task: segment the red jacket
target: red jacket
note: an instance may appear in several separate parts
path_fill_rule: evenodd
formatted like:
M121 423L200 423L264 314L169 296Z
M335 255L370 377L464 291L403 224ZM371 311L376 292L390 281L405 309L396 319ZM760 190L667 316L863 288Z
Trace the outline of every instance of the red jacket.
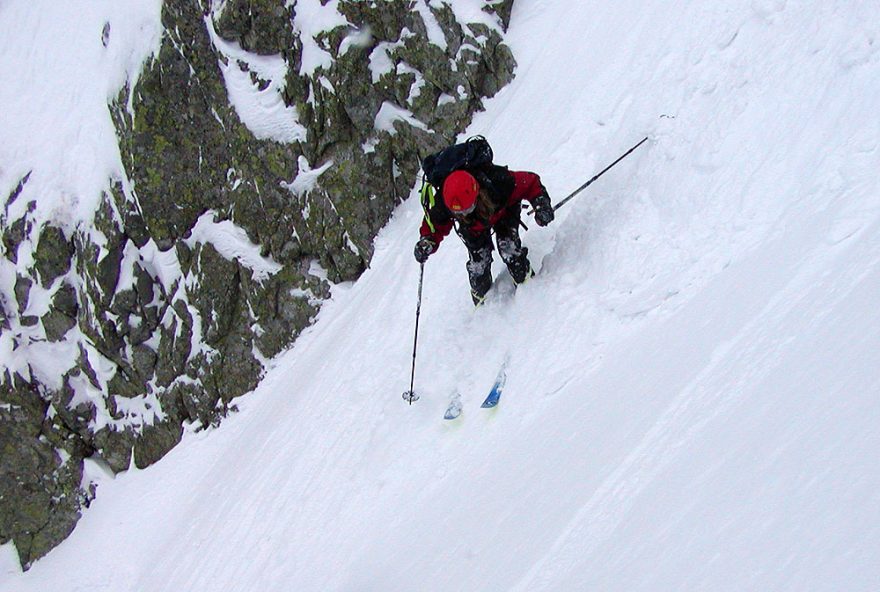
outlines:
M473 173L482 188L486 189L493 207L489 219L475 219L471 216L461 221L473 233L478 233L491 228L513 208L519 208L523 200L532 203L534 199L547 193L536 173L521 171L509 171L506 167L491 165L487 170ZM431 194L426 203L423 193L423 204L425 215L420 230L421 237L428 237L437 245L449 234L455 220L451 212L445 205L441 191L435 195Z

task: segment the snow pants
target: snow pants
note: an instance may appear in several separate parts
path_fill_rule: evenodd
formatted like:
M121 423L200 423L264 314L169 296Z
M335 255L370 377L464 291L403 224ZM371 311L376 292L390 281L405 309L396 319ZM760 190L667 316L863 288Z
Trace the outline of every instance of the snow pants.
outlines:
M476 231L469 227L459 225L457 232L468 250L469 258L466 265L470 282L472 299L475 305L481 304L492 285L491 265L493 260L493 247L490 229L486 228ZM518 232L520 223L520 208L511 206L508 211L492 228L495 234L498 251L514 281L518 284L524 282L532 273L528 255L528 248L522 246Z

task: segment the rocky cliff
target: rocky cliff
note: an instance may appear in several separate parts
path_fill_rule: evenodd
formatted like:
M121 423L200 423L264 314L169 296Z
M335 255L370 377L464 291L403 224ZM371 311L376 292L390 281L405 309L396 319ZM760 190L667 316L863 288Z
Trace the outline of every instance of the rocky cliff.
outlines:
M86 462L117 472L153 464L179 442L184 432L216 425L262 377L266 361L282 351L312 322L332 283L354 280L370 263L373 238L419 177L419 157L452 141L487 98L511 80L515 62L503 39L514 0L320 0L165 0L161 15L164 33L158 53L110 107L126 173L109 180L90 224L49 222L33 216L37 197L28 193L28 173L3 200L1 252L11 270L0 310L1 341L17 362L4 363L0 397L0 545L13 540L25 568L67 536L96 492L83 470ZM33 370L27 355L52 356L55 370L50 376ZM105 47L117 42L111 22L99 34Z

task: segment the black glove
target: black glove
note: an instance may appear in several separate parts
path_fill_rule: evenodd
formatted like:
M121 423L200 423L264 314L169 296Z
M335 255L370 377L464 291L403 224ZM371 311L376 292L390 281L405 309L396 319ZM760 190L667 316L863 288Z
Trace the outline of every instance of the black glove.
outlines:
M414 256L418 263L425 263L429 256L435 251L437 246L435 242L429 238L423 236L416 244L414 250Z
M534 217L537 224L542 227L546 226L555 219L554 211L551 205L549 196L546 193L539 196L533 200L535 211Z

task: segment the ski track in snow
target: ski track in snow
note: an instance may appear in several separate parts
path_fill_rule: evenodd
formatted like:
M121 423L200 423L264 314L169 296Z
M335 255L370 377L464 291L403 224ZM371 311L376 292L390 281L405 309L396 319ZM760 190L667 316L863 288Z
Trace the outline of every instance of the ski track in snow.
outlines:
M509 40L519 63L518 78L490 102L468 131L488 136L501 163L538 172L557 201L645 135L652 139L560 211L552 226L523 233L539 275L513 293L497 260L498 291L477 311L469 303L463 246L451 236L426 266L415 388L422 400L409 407L399 397L409 385L418 268L411 254L421 214L415 199L407 200L378 238L372 266L355 285L338 286L317 320L219 430L190 434L160 464L102 480L97 498L69 539L24 575L15 567L9 544L0 558L0 588L4 590L217 590L391 591L396 590L872 590L880 579L880 473L876 463L880 353L880 208L879 31L871 4L755 0L716 5L694 2L535 2L515 4ZM490 412L478 408L507 352L512 357L501 405ZM465 411L454 423L441 420L449 395L459 390Z

